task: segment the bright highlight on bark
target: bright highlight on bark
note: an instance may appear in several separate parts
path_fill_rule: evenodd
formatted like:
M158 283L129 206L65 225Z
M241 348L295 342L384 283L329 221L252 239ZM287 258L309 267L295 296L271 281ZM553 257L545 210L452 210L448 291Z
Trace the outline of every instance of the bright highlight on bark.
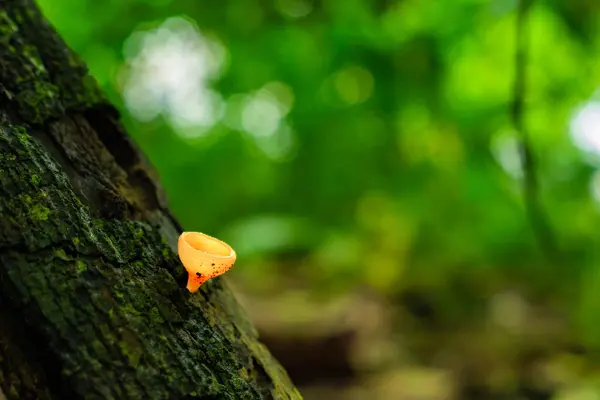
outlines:
M189 274L187 288L192 293L196 292L202 284L209 280L226 272L234 265L236 258L236 253L228 244L215 238L199 232L184 232L179 236L178 249L180 259Z

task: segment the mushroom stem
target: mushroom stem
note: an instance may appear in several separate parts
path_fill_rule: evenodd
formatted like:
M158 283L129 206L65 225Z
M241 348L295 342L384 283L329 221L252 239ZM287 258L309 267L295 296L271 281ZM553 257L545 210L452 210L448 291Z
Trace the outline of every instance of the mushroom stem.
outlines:
M196 292L205 281L200 279L196 276L195 275L190 273L188 276L188 280L186 289L192 293Z

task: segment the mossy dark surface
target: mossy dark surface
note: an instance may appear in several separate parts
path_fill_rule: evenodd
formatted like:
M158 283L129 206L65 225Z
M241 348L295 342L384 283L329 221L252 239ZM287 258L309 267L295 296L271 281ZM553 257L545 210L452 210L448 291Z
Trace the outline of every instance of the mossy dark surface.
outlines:
M258 341L256 333L221 278L213 279L193 296L185 290L186 274L174 251L179 227L166 208L164 198L151 170L118 124L116 112L107 104L81 62L68 49L29 0L0 2L0 216L0 394L10 399L63 399L78 398L101 399L288 399L301 398L284 371Z
M69 109L83 109L104 100L96 83L87 73L87 69L83 62L71 51L62 42L55 31L43 17L36 8L32 8L29 0L13 0L0 3L0 94L12 103L15 109L30 123L40 123L51 117L60 117Z

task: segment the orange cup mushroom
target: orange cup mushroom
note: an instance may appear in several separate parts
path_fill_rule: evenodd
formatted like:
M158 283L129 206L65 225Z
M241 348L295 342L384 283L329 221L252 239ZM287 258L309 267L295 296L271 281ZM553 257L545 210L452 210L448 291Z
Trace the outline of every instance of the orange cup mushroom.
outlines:
M228 271L234 264L236 260L236 253L229 245L222 241L208 235L198 232L184 232L179 236L178 247L179 257L183 265L189 274L188 278L187 289L192 293L196 292L200 287L205 282Z

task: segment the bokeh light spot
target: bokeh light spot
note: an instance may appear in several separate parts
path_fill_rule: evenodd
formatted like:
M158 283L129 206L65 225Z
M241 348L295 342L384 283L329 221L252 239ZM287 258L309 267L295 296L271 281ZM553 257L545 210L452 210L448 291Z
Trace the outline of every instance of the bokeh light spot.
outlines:
M202 35L195 25L181 17L168 18L158 29L132 34L123 47L127 63L122 82L122 90L126 105L133 116L141 121L150 121L161 115L167 118L175 129L193 127L198 129L180 129L186 136L203 134L220 119L223 113L223 103L219 95L208 87L211 80L218 76L224 67L225 49L214 40Z
M337 73L334 81L335 87L341 99L346 103L350 105L357 104L365 101L372 95L374 84L374 80L372 74L364 68L359 66L352 66Z

